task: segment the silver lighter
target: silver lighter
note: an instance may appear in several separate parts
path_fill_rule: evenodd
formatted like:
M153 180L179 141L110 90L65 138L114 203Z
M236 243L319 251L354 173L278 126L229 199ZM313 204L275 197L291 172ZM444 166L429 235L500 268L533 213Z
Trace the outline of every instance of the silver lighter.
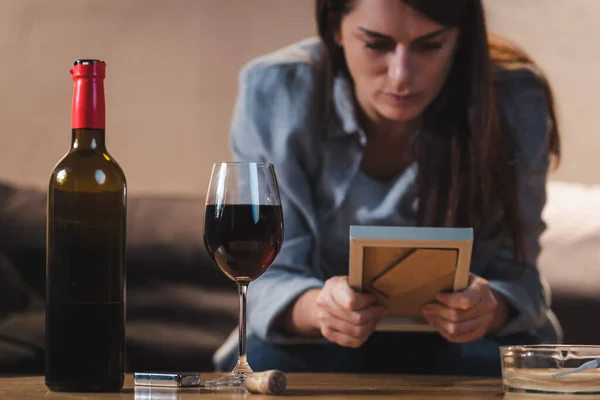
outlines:
M146 386L169 387L177 388L178 387L190 387L199 386L201 382L201 377L199 372L180 372L176 373L158 372L136 372L134 375L134 384L137 386Z

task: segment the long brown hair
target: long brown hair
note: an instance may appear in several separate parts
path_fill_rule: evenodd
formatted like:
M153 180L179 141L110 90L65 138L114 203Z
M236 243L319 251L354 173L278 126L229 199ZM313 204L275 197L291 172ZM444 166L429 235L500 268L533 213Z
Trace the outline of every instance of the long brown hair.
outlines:
M534 72L545 90L552 127L549 140L550 152L557 165L560 154L560 143L552 93L546 77L525 52L506 41L488 35L481 0L401 0L408 5L441 25L459 27L460 35L452 67L440 93L424 112L423 124L414 141L414 155L419 171L416 183L419 201L418 224L424 226L443 226L474 227L478 235L485 236L497 220L498 212L504 214L515 248L515 260L525 261L523 234L520 220L518 198L518 184L513 160L517 150L499 114L494 82L494 66L509 68L527 67ZM334 73L338 71L348 73L343 51L335 42L335 35L344 16L352 10L355 0L316 0L316 19L319 34L328 54Z

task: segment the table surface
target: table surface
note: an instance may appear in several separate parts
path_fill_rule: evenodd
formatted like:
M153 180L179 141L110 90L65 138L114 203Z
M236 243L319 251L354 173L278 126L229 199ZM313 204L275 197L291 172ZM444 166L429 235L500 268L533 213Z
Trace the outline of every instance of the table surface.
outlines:
M552 396L510 393L503 395L500 379L393 375L371 374L339 374L293 373L288 375L288 388L282 397L289 399L373 399L394 398L428 400L452 400L456 399L481 400L501 399L520 400L558 399ZM246 399L250 400L271 399L279 396L251 394L242 389L215 392L202 388L168 389L158 389L138 386L134 388L132 376L127 374L124 389L119 393L56 393L48 391L44 384L44 376L24 377L0 377L0 399L109 399L162 400L221 399ZM213 373L202 374L202 381L216 377ZM585 400L600 399L600 396L585 396Z

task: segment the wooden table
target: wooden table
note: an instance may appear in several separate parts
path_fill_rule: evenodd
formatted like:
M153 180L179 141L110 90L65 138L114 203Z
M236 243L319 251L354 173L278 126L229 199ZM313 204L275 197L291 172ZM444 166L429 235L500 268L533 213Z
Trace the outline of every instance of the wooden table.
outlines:
M511 394L503 395L500 379L487 379L456 377L438 377L368 374L288 374L288 389L282 397L289 399L381 399L399 398L409 400L453 400L457 399L474 400L508 399L519 400L558 399L551 396ZM144 387L133 387L132 375L127 375L124 390L120 393L110 393L102 394L56 393L48 391L44 385L44 378L40 376L34 377L16 377L0 378L0 400L23 399L48 399L82 400L95 399L175 400L210 399L246 399L250 400L273 399L278 396L273 396L250 394L243 389L235 391L226 391L216 392L201 388L190 388L178 390L168 389L157 390ZM211 379L215 374L202 374L202 380ZM600 396L584 396L586 400L599 399Z

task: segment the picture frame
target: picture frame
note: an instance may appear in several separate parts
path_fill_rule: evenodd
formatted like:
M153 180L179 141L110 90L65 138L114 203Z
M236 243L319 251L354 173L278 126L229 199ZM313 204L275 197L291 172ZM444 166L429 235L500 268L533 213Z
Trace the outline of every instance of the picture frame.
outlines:
M349 283L351 287L360 292L372 293L380 303L388 308L389 315L377 325L376 330L393 331L434 331L433 327L426 322L421 313L422 306L433 301L438 293L448 291L460 291L468 287L473 239L473 228L394 227L390 226L361 226L351 225L350 229L349 264Z

